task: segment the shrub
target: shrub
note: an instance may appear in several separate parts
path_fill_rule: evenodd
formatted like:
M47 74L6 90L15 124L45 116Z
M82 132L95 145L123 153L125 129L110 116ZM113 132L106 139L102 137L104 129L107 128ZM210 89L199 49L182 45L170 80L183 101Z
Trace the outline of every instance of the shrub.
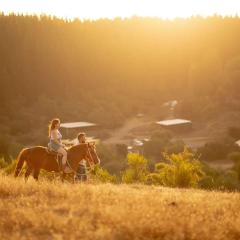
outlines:
M157 173L151 173L147 175L146 179L146 183L148 184L159 185L163 185L163 183L161 175Z
M235 164L240 163L240 152L232 152L228 154L227 158L235 163Z
M216 187L217 188L223 190L239 190L240 188L239 184L238 177L237 173L234 171L229 171L223 174L220 174L218 178L217 178L215 183Z
M207 160L214 160L225 159L229 153L233 151L237 151L237 146L235 146L234 142L229 140L230 139L223 139L223 140L216 142L211 142L207 143L202 147L198 149L198 153L200 154L202 159Z
M200 163L194 154L190 152L186 147L183 152L176 154L170 154L164 153L164 157L167 162L170 162L168 163L160 163L156 164L155 171L160 175L161 183L166 186L177 187L197 187L199 182L202 178L204 175L201 164Z
M240 184L240 161L237 157L235 160L235 163L233 169L237 174L239 182Z
M9 150L9 146L10 146L9 142L9 138L6 136L1 136L0 141L0 158L4 158L5 162L10 162L11 158L10 160Z
M117 178L116 175L111 175L107 170L102 168L99 166L95 166L95 167L92 174L93 175L95 180L103 183L115 183L117 182Z
M170 143L169 144L166 148L166 152L170 154L173 153L179 153L184 151L184 147L185 145L183 141L181 140L178 140L174 141Z
M8 174L6 175L13 174L14 170L15 170L17 161L15 160L14 160L4 168L4 173Z
M200 180L198 184L200 188L209 189L214 189L215 187L215 182L213 177L208 175L205 176Z
M7 167L8 163L3 159L5 158L0 158L0 169L3 168Z
M145 183L147 179L148 169L148 160L141 155L136 153L129 153L127 156L127 160L128 168L123 172L122 177L122 182L127 183Z

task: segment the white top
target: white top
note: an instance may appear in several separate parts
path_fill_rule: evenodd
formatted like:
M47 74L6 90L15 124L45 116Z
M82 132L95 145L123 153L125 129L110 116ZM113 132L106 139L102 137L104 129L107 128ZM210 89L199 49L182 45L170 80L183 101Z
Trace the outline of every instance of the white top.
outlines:
M51 129L50 139L53 140L57 140L61 141L62 137L62 136L58 129L53 129L52 131Z

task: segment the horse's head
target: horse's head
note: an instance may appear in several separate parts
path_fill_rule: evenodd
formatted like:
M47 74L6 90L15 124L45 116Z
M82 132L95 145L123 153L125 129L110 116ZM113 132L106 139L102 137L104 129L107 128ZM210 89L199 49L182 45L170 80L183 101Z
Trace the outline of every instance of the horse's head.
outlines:
M81 144L71 147L68 151L68 159L70 159L77 164L83 159L86 159L88 162L90 166L101 163L100 162L100 160L96 152L96 149L95 144L89 143L81 143Z
M93 164L98 165L96 164L100 164L100 159L97 154L96 149L95 143L88 143L88 151L89 149L88 153L88 157L89 159L92 163Z

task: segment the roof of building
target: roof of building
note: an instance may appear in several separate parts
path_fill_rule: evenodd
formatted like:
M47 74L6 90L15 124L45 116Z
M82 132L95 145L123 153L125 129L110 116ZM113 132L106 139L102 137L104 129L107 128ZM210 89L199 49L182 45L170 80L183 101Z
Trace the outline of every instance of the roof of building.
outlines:
M240 148L240 140L239 140L235 142Z
M61 123L61 127L64 128L80 128L89 127L96 126L96 124L88 122L71 122L69 123Z
M180 124L193 123L189 120L181 119L169 119L171 120L166 120L155 122L158 124L165 126L180 125Z
M169 101L162 104L164 106L175 107L178 103L178 101L176 100L171 100L173 101Z

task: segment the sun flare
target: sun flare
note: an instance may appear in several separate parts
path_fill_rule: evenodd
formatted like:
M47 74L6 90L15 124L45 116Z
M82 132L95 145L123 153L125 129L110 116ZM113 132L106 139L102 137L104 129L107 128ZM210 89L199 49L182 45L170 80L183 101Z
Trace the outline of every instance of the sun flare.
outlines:
M71 19L75 18L86 19L112 18L119 17L124 18L134 16L144 16L165 18L172 19L177 17L181 17L185 18L197 15L200 15L204 17L211 15L217 14L222 16L239 14L240 10L240 0L181 0L126 0L77 0L34 0L1 0L0 5L0 10L6 14L12 13L31 14L38 14L36 15L44 14Z

